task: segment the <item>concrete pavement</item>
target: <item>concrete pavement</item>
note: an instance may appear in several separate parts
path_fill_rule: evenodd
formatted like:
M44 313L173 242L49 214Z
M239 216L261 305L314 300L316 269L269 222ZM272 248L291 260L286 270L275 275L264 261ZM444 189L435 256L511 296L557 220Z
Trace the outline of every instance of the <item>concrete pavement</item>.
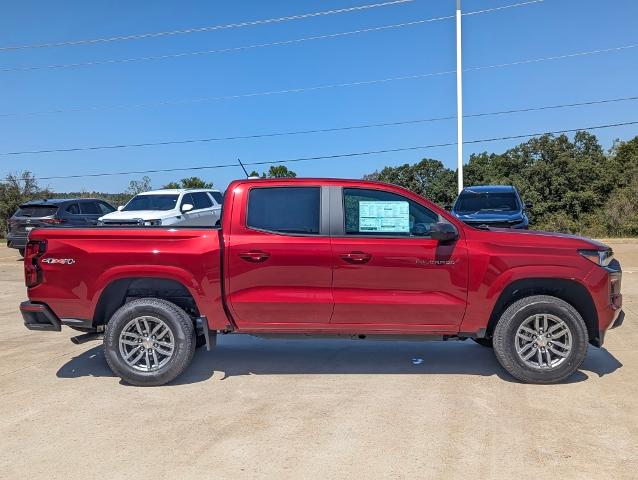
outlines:
M215 352L197 351L193 365L175 382L164 387L141 388L124 385L108 369L98 342L77 346L68 341L74 331L32 333L23 328L17 306L26 296L19 259L9 248L0 252L0 478L213 478L417 478L421 479L484 478L587 479L591 478L638 479L638 265L638 241L610 241L623 265L626 324L608 334L604 350L591 347L582 369L564 384L549 386L523 385L515 382L498 364L490 350L470 342L360 342L341 340L302 341L262 340L242 335L222 337Z

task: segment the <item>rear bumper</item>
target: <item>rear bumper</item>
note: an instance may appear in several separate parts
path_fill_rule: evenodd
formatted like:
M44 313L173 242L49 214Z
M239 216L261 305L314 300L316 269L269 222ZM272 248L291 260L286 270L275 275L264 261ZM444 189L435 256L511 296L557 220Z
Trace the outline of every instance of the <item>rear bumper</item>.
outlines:
M14 248L18 249L25 248L28 242L28 236L21 236L9 234L7 237L7 246L10 248Z
M24 321L25 327L30 330L45 331L61 331L61 324L60 320L46 304L34 303L30 301L25 301L20 304L20 308Z

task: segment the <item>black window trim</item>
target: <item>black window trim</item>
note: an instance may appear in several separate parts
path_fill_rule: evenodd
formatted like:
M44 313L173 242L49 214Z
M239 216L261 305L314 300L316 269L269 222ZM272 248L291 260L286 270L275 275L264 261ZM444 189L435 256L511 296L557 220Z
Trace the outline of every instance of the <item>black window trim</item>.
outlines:
M328 219L329 212L328 203L329 197L325 186L312 184L314 185L280 185L260 186L256 185L250 186L246 194L246 206L245 210L246 214L243 225L247 230L255 232L264 233L287 237L327 237L331 234L328 227L329 217ZM289 233L253 227L248 225L248 216L250 197L250 193L256 189L272 189L274 188L314 188L319 189L320 198L319 205L319 233Z
M346 233L345 222L345 198L344 189L369 190L374 190L392 194L410 200L438 217L438 221L452 224L456 230L456 226L436 212L424 205L401 194L381 188L370 187L352 186L340 186L331 193L331 211L335 212L330 221L332 238L369 238L415 240L433 240L430 235L419 236L397 235L388 234L384 235L380 234L378 235L351 233Z

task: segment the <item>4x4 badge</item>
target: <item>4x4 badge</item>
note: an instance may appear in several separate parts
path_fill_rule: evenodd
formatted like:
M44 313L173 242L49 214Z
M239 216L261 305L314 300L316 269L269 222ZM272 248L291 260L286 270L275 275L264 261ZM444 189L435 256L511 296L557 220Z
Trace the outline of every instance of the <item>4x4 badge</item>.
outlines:
M75 263L75 260L72 258L43 258L41 261L44 263L50 264L54 264L71 265Z

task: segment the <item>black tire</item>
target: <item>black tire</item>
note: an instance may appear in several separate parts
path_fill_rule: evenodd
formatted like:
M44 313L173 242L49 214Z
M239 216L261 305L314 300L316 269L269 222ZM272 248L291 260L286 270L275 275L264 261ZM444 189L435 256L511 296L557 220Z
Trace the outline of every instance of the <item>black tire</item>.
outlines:
M20 255L20 256L24 258L25 254L25 248L19 248L18 251Z
M565 301L555 297L543 295L537 295L520 299L508 307L502 315L494 331L493 338L494 351L497 359L504 369L515 378L525 383L548 384L560 382L568 378L580 367L586 356L588 345L588 332L584 321L576 309ZM550 314L565 322L572 336L572 346L566 358L558 366L542 369L534 368L526 364L520 357L516 351L515 340L517 331L524 321L533 315L542 313Z
M472 338L473 341L482 346L485 347L489 348L493 348L493 339L491 338Z
M111 318L106 327L104 338L104 349L107 362L112 371L118 376L128 383L139 386L157 386L165 384L174 379L182 373L190 363L193 357L195 348L195 331L193 321L183 310L174 304L165 300L152 298L142 298L127 303L118 309ZM175 343L173 353L165 365L161 366L158 370L146 372L137 370L125 362L119 349L119 340L121 332L130 321L141 316L149 316L158 318L164 322L171 332Z

